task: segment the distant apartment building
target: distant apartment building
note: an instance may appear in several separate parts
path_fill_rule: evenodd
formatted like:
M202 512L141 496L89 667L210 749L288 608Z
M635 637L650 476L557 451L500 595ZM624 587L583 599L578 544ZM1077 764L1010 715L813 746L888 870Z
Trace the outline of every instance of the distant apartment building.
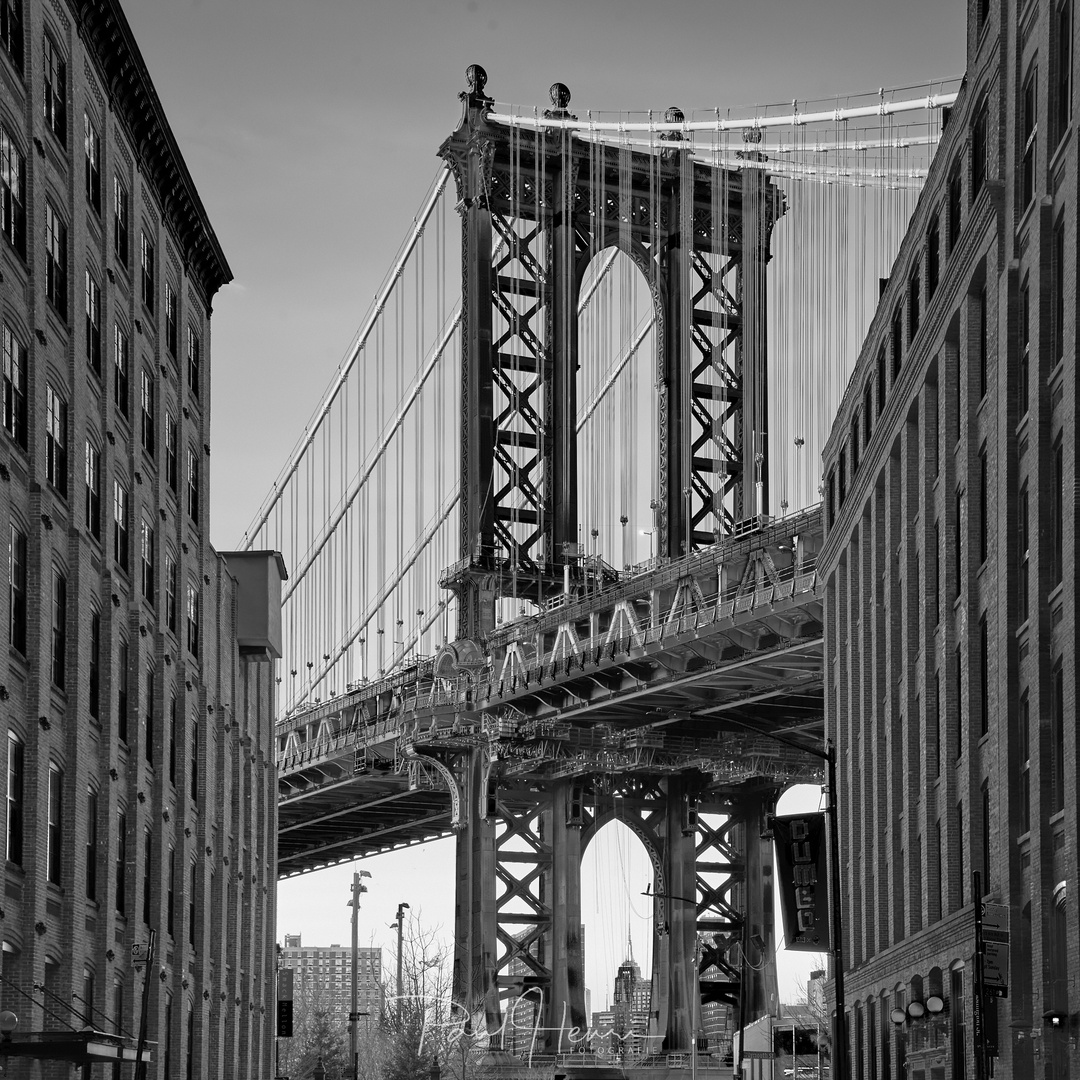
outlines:
M351 1010L352 966L352 949L336 944L314 947L302 946L301 935L286 935L279 959L280 967L294 970L294 1000L328 1008L337 1019L347 1023ZM382 983L382 951L378 948L358 948L357 953L358 976L357 1009L364 1023L377 1024L384 1010L384 997Z

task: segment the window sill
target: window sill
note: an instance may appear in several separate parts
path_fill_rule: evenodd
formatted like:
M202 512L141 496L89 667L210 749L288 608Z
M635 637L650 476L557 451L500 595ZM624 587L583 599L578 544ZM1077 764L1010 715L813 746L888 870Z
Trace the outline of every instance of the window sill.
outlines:
M1064 583L1062 580L1051 589L1047 597L1047 605L1051 606L1062 597Z
M1048 164L1048 173L1052 176L1056 173L1067 151L1071 138L1072 125L1071 120L1061 135Z
M1018 438L1023 436L1026 432L1029 422L1030 414L1030 410L1026 410L1019 419L1016 426L1015 431Z

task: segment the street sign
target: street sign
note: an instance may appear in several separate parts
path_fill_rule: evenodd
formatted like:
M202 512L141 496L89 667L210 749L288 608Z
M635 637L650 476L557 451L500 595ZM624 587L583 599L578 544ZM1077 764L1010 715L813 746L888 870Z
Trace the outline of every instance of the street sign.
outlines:
M1009 956L1009 943L990 940L985 940L984 945L984 958L983 962L984 984L986 991L994 996L1003 997L1007 996Z
M982 931L984 941L990 941L1009 942L1009 909L1008 905L992 904L982 904Z
M277 1000L277 1024L276 1033L278 1038L288 1038L293 1037L293 1025L294 1017L292 1000Z
M134 943L131 947L131 960L135 963L142 963L148 961L150 954L150 947L149 943Z
M365 1011L349 1012L349 1022L358 1022L360 1019L371 1016L370 1012Z

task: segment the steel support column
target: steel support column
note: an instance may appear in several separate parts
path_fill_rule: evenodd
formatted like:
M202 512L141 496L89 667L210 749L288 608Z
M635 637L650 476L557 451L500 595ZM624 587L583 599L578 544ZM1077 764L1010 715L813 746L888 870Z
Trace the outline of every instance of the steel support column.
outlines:
M668 946L666 977L669 1007L665 1035L665 1047L671 1051L689 1051L694 1035L693 1027L696 1014L697 964L696 842L694 829L686 816L692 794L684 777L676 776L668 779L665 822L665 868L670 892Z
M496 976L496 878L495 823L487 805L489 797L485 750L473 749L464 758L461 779L466 823L456 836L455 948L452 987L454 1002L465 1008L475 1030L482 1026L491 1034L499 1031L502 1020Z
M575 793L575 784L567 779L556 783L551 791L549 808L545 812L545 831L550 838L552 859L546 887L551 912L550 941L546 950L551 968L550 1000L546 1025L548 1032L548 1052L561 1053L581 1049L580 1042L573 1044L569 1038L575 1028L578 1040L589 1024L586 1012L581 930L580 881L581 871L581 819L575 804L580 805L580 795Z

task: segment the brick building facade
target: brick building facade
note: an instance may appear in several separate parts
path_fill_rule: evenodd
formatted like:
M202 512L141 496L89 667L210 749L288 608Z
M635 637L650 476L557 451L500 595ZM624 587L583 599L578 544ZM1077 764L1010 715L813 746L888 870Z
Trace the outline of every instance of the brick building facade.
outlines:
M1077 33L1072 0L968 4L967 75L823 453L827 536L818 564L826 587L826 727L837 748L847 1017L853 1076L862 1080L958 1080L976 1076L973 1002L974 872L985 900L1007 907L1010 926L1008 997L989 1005L986 1042L997 1041L996 1077L1064 1077L1080 1073L1076 1019L1080 1007L1077 853L1076 578L1078 389L1075 364L1078 177L1073 78Z
M0 806L7 861L0 915L0 1006L18 1014L16 1033L93 1027L109 1033L137 1034L144 978L150 979L147 1037L155 1047L149 1077L264 1077L272 1074L276 854L271 669L273 600L281 563L272 555L219 557L208 541L210 317L213 294L231 275L117 0L0 0L0 326L3 362L3 430L0 434L0 532L8 555L0 687L0 744L5 760L5 797ZM12 1059L4 1068L14 1076L71 1076L71 1065ZM158 948L150 972L131 963L131 946L146 942L153 928ZM237 635L248 619L264 626L263 640Z

